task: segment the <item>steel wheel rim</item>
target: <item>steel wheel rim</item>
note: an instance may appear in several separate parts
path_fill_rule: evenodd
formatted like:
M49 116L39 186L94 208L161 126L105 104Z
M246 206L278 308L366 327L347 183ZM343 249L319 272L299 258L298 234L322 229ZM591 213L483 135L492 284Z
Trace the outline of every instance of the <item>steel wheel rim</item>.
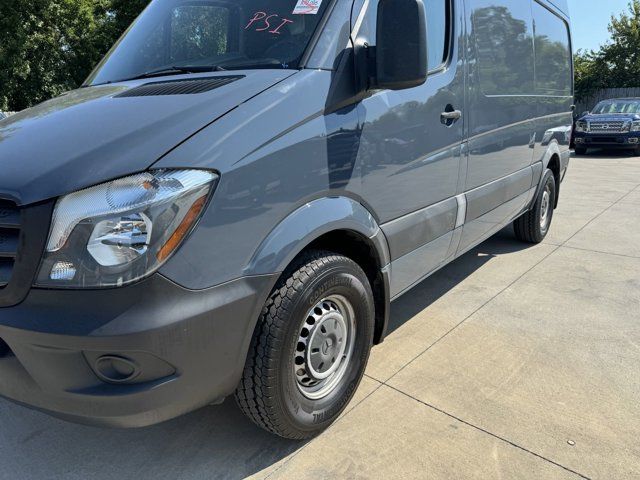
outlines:
M544 191L542 197L541 206L540 223L540 227L543 232L547 229L550 216L551 202L551 196L550 187L547 186Z
M344 297L340 295L332 295L317 302L315 306L309 310L303 322L294 354L293 373L296 384L300 392L306 397L312 400L317 400L325 397L337 388L346 374L354 350L356 326L354 311L350 302Z

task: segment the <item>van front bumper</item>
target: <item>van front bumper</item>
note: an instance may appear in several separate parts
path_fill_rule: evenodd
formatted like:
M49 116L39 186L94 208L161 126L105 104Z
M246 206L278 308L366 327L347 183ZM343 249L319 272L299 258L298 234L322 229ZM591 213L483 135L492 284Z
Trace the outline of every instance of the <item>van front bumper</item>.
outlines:
M79 423L123 427L140 427L160 422L222 399L233 392L240 378L254 327L265 299L277 276L247 277L202 291L186 290L157 273L143 282L122 288L103 290L48 290L32 289L25 300L17 306L0 309L0 395L18 403Z

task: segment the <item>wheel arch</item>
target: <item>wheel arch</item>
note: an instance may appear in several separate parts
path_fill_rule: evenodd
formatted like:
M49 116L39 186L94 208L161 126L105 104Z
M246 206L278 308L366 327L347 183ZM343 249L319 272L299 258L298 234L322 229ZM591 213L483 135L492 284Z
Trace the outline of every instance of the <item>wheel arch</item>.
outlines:
M323 249L347 256L360 265L369 279L374 295L376 315L376 326L373 343L380 343L384 338L388 322L390 289L389 284L389 267L390 259L389 248L384 234L371 214L362 204L348 197L327 197L310 202L294 211L278 225L272 231L258 248L245 271L246 275L259 275L285 272L288 266L301 254L311 249Z
M546 167L552 171L554 175L555 184L556 188L556 194L555 198L554 209L557 208L559 200L559 196L561 181L561 162L559 153L553 153L550 158L548 163Z
M554 174L556 190L556 194L554 210L558 205L561 181L562 166L561 163L561 156L562 156L558 142L554 140L549 143L542 159L543 168L541 176L539 180L538 188L534 197L534 203L542 184L542 180L544 177L544 173L547 168L551 169Z

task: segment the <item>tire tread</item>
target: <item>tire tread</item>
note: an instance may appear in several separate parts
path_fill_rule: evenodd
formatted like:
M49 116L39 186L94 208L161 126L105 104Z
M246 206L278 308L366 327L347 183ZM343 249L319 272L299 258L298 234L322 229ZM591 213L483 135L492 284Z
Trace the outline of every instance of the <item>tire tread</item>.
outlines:
M332 263L347 261L359 269L358 265L349 258L328 251L312 250L300 256L284 274L273 289L263 308L252 339L242 378L235 392L236 402L243 413L258 426L277 435L291 439L304 439L310 437L288 427L280 416L274 389L277 382L277 355L279 351L295 297L315 275Z
M533 207L515 220L513 221L514 232L517 239L523 242L536 244L542 242L545 235L541 234L539 226L539 207L540 197L538 193ZM555 178L552 171L547 168L542 180L542 185L547 184L549 175L555 184ZM558 194L554 187L554 195ZM551 201L555 201L555 197Z

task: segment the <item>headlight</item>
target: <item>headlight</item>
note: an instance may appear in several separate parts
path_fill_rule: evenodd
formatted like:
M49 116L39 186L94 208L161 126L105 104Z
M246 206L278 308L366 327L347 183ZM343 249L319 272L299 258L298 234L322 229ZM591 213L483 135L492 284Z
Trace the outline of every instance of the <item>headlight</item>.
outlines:
M634 121L631 123L630 130L632 132L640 132L640 121Z
M583 133L588 132L588 126L587 122L582 121L578 121L576 124L576 132L581 132Z
M190 232L202 213L218 176L211 172L200 170L158 170L130 176L61 197L55 207L47 245L36 282L38 286L64 288L89 288L119 286L138 280L156 271L178 247Z

